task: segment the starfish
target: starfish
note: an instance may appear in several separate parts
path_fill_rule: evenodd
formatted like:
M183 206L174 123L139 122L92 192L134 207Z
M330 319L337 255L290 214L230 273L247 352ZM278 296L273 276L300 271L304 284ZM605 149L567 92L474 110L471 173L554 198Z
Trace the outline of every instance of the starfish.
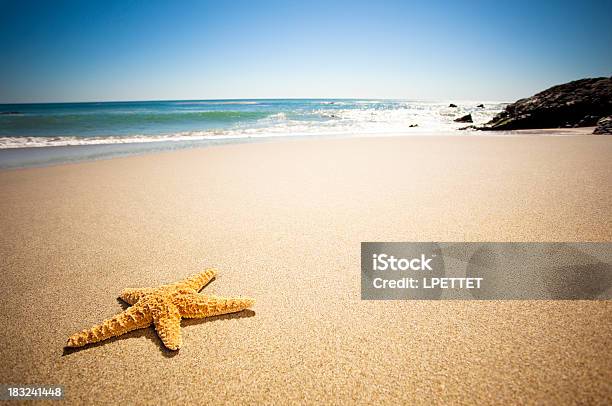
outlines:
M80 347L121 335L133 330L147 327L154 324L157 333L164 345L171 350L178 350L182 344L180 329L181 318L202 318L237 312L251 307L255 301L249 298L226 298L199 294L198 292L216 276L216 269L208 269L176 283L163 285L155 288L131 288L125 289L120 293L120 298L132 306L111 318L104 321L100 324L74 334L69 337L66 347Z

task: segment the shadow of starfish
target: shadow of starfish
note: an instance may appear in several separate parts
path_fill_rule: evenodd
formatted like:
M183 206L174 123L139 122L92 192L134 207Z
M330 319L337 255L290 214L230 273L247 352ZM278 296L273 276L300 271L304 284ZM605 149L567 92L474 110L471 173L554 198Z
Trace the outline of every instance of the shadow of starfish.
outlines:
M152 326L145 329L134 330L121 336L116 336L104 341L97 342L83 347L64 347L62 356L66 356L83 351L85 351L117 341L144 337L153 342L158 346L163 356L167 358L172 358L180 352L171 350L165 347L163 343L156 333ZM181 321L181 326L185 327L207 323L218 321L231 320L254 317L257 313L251 309L246 309L236 313L220 315L202 319L185 319ZM119 298L118 300L123 308L127 309L129 306Z

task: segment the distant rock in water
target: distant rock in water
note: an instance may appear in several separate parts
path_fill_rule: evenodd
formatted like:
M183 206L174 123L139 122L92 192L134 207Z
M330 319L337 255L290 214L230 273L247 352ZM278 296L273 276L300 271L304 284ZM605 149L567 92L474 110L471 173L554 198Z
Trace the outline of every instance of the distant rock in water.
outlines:
M602 117L597 123L597 126L593 133L594 134L612 134L612 116Z
M460 117L454 120L455 122L464 123L473 123L473 119L471 115L472 114L467 114L467 115Z
M418 127L418 124L410 124L409 127L410 128Z
M479 104L475 107L480 108L484 108L485 107L484 104Z
M19 115L23 114L23 113L16 111L8 111L6 112L0 112L0 115Z
M486 130L504 130L594 126L601 117L612 115L612 77L582 79L552 87L528 98L521 99L514 103L509 105L489 122L479 129Z
M455 104L451 103L450 105L449 103L449 108L455 108L458 106Z

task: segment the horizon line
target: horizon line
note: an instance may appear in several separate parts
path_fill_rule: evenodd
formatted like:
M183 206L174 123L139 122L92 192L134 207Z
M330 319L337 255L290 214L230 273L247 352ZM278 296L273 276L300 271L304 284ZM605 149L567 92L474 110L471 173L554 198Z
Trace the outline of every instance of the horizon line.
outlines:
M398 101L415 101L438 102L487 102L508 103L511 101L505 100L496 100L448 98L441 99L433 98L402 98L368 97L268 97L264 98L260 97L254 98L231 98L187 99L143 99L121 100L61 101L0 102L0 106L7 105L22 105L45 104L83 104L106 103L128 103L151 102L174 102L179 101L183 102L212 101L264 101L287 100L355 100Z

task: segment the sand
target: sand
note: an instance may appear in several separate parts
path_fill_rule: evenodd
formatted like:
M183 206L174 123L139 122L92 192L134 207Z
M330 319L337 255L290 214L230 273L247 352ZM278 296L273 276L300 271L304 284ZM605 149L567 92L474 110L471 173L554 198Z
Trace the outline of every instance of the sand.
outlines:
M221 146L98 161L0 172L0 230L1 363L0 383L65 384L67 400L78 404L186 402L267 403L488 403L609 403L612 399L612 301L421 301L360 301L360 241L612 241L612 137L470 136L464 137L406 137L299 140ZM209 266L219 267L220 275L205 291L221 294L250 296L258 299L253 311L206 321L183 321L183 348L175 353L164 350L152 327L75 352L62 352L68 335L123 310L117 296L123 287L155 285L176 280Z

